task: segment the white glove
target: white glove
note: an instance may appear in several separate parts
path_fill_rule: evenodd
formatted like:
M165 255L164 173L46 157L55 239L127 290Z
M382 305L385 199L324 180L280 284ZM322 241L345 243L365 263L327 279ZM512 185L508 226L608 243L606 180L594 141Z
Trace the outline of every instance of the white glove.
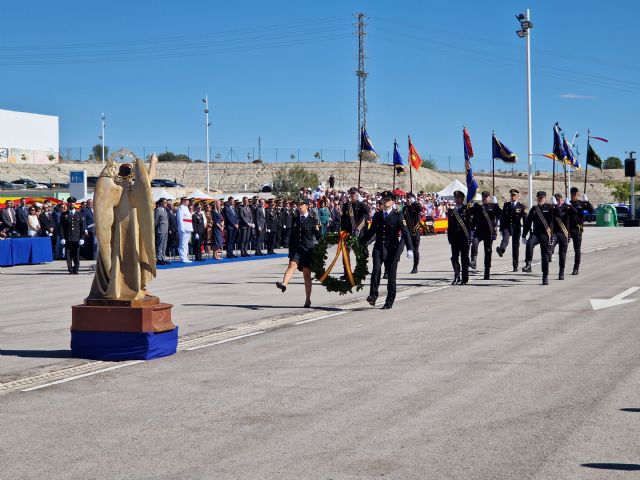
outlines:
M80 239L79 241L79 245L82 246L84 245L84 239Z
M552 203L553 205L557 205L558 204L557 200L555 196L552 196Z
M498 202L498 200L496 196L493 196L492 198L492 202L493 204L497 204Z
M525 244L526 246L527 240L525 236L524 235L522 238L522 244Z
M407 259L413 259L414 257L414 255L412 250L408 250L406 254Z
M199 234L195 234L195 239L198 240L199 238Z
M588 198L585 193L584 195L583 193L582 197L582 201L583 201L587 202L588 200Z
M61 245L65 245L66 244L66 240L65 239L61 239Z
M46 234L50 237L54 235L50 232L49 232Z

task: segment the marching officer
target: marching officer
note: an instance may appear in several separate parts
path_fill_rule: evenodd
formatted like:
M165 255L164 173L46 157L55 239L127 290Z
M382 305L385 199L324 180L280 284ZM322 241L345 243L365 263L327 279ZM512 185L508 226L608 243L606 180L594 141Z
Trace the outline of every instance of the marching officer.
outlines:
M345 203L342 209L341 222L341 230L349 232L353 236L362 237L366 230L365 228L368 215L367 209L363 203L359 201L358 195L359 197L358 188L352 187L349 191L349 202Z
M396 294L396 277L399 258L398 252L400 247L400 236L402 236L407 247L407 258L412 259L414 254L411 239L403 215L394 209L395 195L389 190L381 193L382 199L382 210L376 212L373 216L371 227L363 234L360 240L363 244L367 244L375 235L375 241L372 254L373 260L373 270L371 276L370 293L367 299L370 305L374 306L378 297L382 266L383 263L388 277L387 295L383 309L392 309Z
M581 251L582 235L584 228L584 212L592 214L594 210L592 205L584 194L580 197L578 188L572 187L570 191L571 195L571 204L575 210L575 214L570 221L569 230L572 241L573 239L574 257L574 267L571 275L578 275L581 258Z
M484 279L489 280L490 276L492 249L493 242L497 237L496 230L497 226L497 222L501 214L501 210L497 203L493 203L489 192L485 190L482 194L482 204L476 204L472 207L471 232L472 239L471 252L471 268L475 270L478 251L479 243L483 241L484 251Z
M76 198L70 196L67 200L68 210L62 214L61 219L62 237L61 244L65 246L66 256L66 260L69 274L73 274L77 275L79 271L80 257L80 247L84 245L85 230L84 217L80 211L75 208Z
M413 268L410 273L414 274L418 273L418 266L420 257L419 253L420 235L420 223L422 208L419 202L417 202L414 194L411 192L407 194L407 202L404 207L402 212L410 235L413 254Z
M542 280L542 285L548 285L549 258L550 256L550 244L553 237L554 215L555 215L553 205L546 202L546 192L540 191L536 194L537 204L530 209L526 220L522 238L523 243L526 243L526 251L525 266L521 271L531 273L531 264L533 256L533 250L539 243L541 252L542 271L543 275ZM525 239L530 232L528 241Z
M468 283L469 271L469 259L470 231L471 216L470 209L464 206L465 193L458 190L454 192L455 206L448 210L448 224L447 235L452 254L451 260L454 271L454 279L451 285L465 285Z
M575 218L576 212L573 206L564 201L563 197L559 192L554 195L556 200L555 211L555 221L553 238L554 238L551 254L557 245L559 249L559 273L558 280L564 280L564 274L568 244L571 239L568 228L571 217Z
M517 272L518 268L519 258L520 239L523 225L526 217L526 208L519 200L519 191L513 187L509 192L511 198L509 202L505 202L502 209L502 214L500 218L500 227L502 235L502 240L500 244L496 249L497 254L502 257L505 252L510 240L512 245L512 254L513 272Z
M304 308L310 308L311 304L312 277L311 270L311 266L313 259L313 252L317 243L321 236L319 222L316 216L311 214L310 209L311 202L307 197L298 201L298 213L293 216L289 242L289 264L287 269L284 274L283 282L276 282L276 286L284 293L293 274L296 269L302 271L304 280L306 298Z

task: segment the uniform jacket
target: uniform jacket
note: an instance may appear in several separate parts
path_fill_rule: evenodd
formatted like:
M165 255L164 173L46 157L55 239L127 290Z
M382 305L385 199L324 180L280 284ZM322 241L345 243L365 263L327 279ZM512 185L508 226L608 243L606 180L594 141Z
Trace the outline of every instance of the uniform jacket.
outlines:
M419 202L415 202L410 205L405 205L402 212L410 234L413 235L419 235L420 223L422 208Z
M177 210L177 215L178 231L181 233L189 233L193 232L193 224L192 215L187 205L180 205Z
M309 212L305 218L300 215L294 215L292 221L292 226L289 241L289 253L298 251L307 252L313 250L321 236L320 230L316 227L319 225L317 217L313 216Z
M554 230L554 221L555 211L554 206L548 203L546 203L540 206L537 205L531 208L529 212L525 223L525 227L522 235L525 236L530 232L538 236L543 234L545 235L549 233L553 234ZM547 224L551 232L547 232L547 231L536 209L539 209Z
M276 210L272 207L265 209L266 223L266 229L271 230L269 231L274 231L277 229L278 223L277 215L276 214Z
M348 232L353 235L357 232L359 236L363 235L366 229L366 221L368 216L368 212L365 206L362 202L354 202L349 201L343 205L341 217L341 229Z
M61 224L63 236L64 239L69 242L77 242L82 239L84 239L85 234L84 233L86 228L84 222L84 217L79 210L74 210L73 213L69 211L63 213L61 219Z
M206 219L204 215L204 211L199 213L193 213L192 218L193 232L198 235L202 238L204 237L206 224Z
M282 207L281 212L282 226L289 230L292 226L292 219L293 215L292 211L285 207Z
M594 210L593 205L588 201L576 200L571 202L571 204L574 208L576 212L575 216L572 220L569 228L571 232L577 233L582 231L583 227L584 219L584 211L586 211L590 214L592 214Z
M496 204L491 203L487 204L477 203L471 208L472 219L471 217L471 230L474 231L475 236L480 239L490 239L495 236L497 223L501 213L500 207ZM483 213L483 209L487 214L487 216ZM488 215L489 222L486 220Z
M84 217L86 231L87 230L90 234L95 233L95 224L93 208L89 208L87 207L81 210L81 211Z
M392 258L396 258L399 249L400 239L400 235L404 239L407 249L411 250L412 243L410 237L403 215L396 210L392 210L385 218L385 212L379 211L374 214L370 228L363 234L361 241L366 244L370 242L375 235L375 240L373 250L381 254L383 259Z
M515 202L515 206L511 201L504 203L501 216L500 217L500 229L509 229L513 236L520 233L526 217L526 207L520 202Z
M560 234L565 235L562 226L563 224L566 229L568 233L570 230L570 225L575 223L577 220L577 212L575 208L571 205L565 202L563 205L558 205L554 206L554 232L556 235Z
M447 214L448 222L447 236L450 244L456 243L469 242L471 220L471 210L464 205L459 208L456 206L449 209ZM458 221L453 210L457 211L463 225Z

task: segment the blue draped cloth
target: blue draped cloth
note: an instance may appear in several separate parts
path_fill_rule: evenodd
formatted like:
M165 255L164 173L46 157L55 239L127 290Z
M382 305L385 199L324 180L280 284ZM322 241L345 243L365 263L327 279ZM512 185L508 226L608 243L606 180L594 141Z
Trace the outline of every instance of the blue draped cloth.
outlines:
M71 331L71 349L74 357L109 361L140 360L149 360L175 354L177 349L178 337L178 326L173 330L159 333L149 332L134 333L118 332L95 332Z
M0 266L7 266L44 263L53 261L52 243L49 237L36 237L34 238L13 238L0 241Z

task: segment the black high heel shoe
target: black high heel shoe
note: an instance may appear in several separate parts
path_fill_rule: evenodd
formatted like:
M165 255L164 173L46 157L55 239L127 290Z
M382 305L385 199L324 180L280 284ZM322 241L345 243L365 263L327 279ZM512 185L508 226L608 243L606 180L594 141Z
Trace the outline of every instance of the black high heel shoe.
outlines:
M286 291L287 287L283 284L280 282L276 282L276 287L280 289L282 292L283 294Z

